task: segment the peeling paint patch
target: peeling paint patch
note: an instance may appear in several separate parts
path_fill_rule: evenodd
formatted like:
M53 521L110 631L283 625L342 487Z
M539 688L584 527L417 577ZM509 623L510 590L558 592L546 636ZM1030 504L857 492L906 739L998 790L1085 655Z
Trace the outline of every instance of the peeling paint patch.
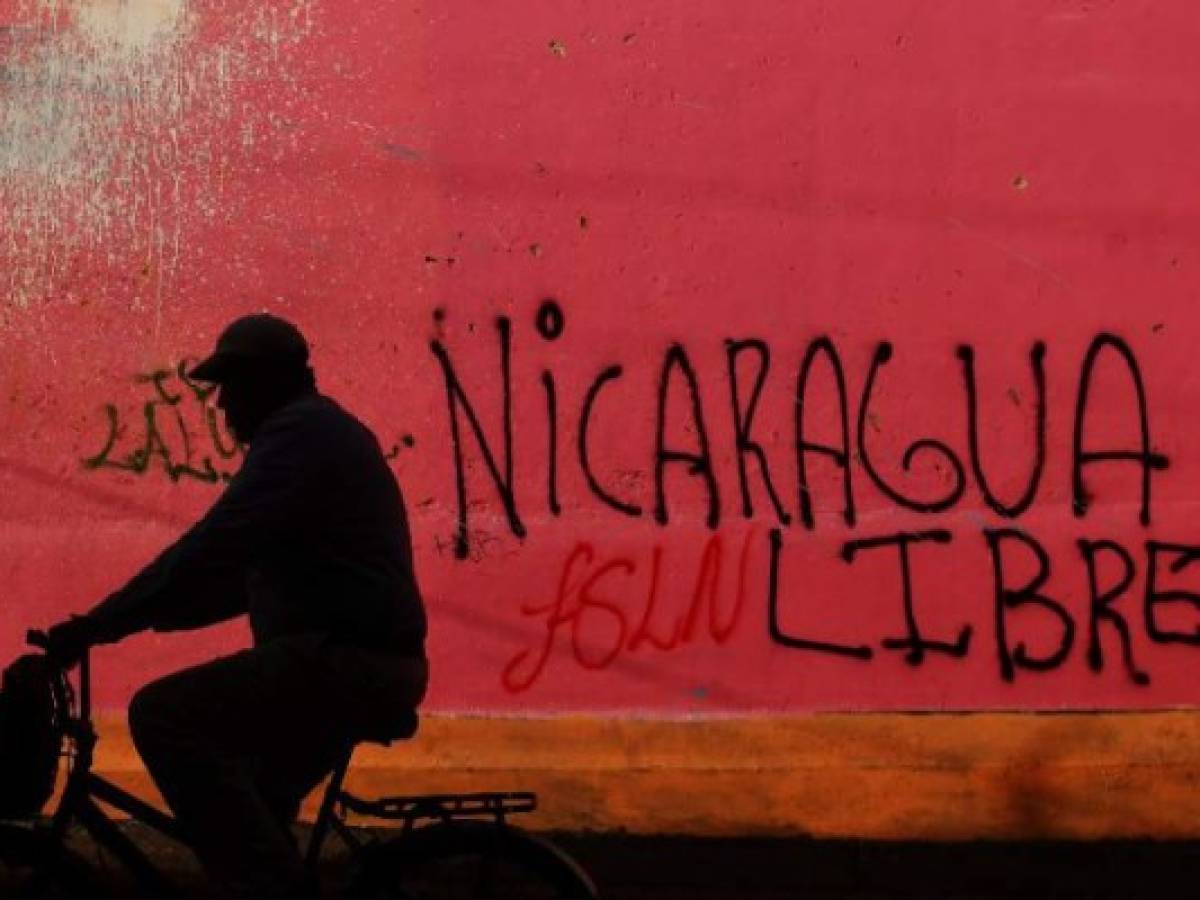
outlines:
M313 33L315 0L243 2L226 13L219 4L198 5L186 0L20 0L14 20L0 43L0 198L5 214L0 224L2 306L26 307L67 290L65 275L82 261L145 272L152 281L149 301L160 311L162 293L177 277L190 226L230 213L223 201L221 173L258 141L278 138L281 119L273 109L249 110L234 97L239 82L270 77L279 87L273 102L286 105L290 85L282 72L285 52ZM201 27L218 15L236 19L218 40L200 40Z

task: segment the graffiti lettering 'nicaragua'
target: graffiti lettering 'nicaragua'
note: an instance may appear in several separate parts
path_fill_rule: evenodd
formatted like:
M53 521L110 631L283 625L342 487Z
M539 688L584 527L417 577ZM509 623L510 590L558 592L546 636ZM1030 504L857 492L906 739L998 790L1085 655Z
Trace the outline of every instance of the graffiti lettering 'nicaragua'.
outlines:
M816 528L809 468L812 459L825 459L841 470L843 519L848 527L856 526L855 470L898 507L929 515L949 511L962 501L968 483L967 466L952 448L934 437L915 440L901 454L900 465L910 472L919 456L948 475L948 484L936 495L913 496L885 479L868 433L877 382L895 352L890 342L880 343L873 353L855 417L851 417L844 368L836 346L829 337L817 337L809 343L796 377L791 450L799 488L796 506L802 528ZM698 479L706 498L705 523L718 529L721 519L721 487L695 368L684 345L672 342L662 356L654 407L653 498L622 496L604 481L590 443L598 399L625 375L622 364L609 365L597 373L579 402L575 458L594 500L623 515L636 518L649 515L661 526L671 522L665 476L673 466ZM1150 524L1152 472L1168 468L1168 458L1152 449L1146 395L1139 365L1129 345L1116 335L1101 333L1093 339L1081 365L1075 406L1071 466L1072 509L1077 517L1085 516L1092 501L1084 476L1091 465L1123 463L1138 468L1140 475L1139 521ZM496 320L502 392L501 435L488 435L447 349L439 339L430 343L444 377L454 455L457 503L456 556L465 559L469 551L469 510L465 464L465 430L473 437L514 535L527 535L515 492L511 371L512 327L509 318ZM748 460L753 462L774 515L781 525L791 525L794 519L776 488L766 450L754 436L755 415L771 364L771 348L763 339L726 340L725 345L737 478L744 518L755 517ZM1046 410L1045 345L1038 341L1028 355L1036 395L1033 451L1025 490L1009 501L995 495L981 459L979 410L973 348L957 348L967 412L968 465L985 503L999 516L1015 520L1031 507L1037 495L1046 462ZM1092 386L1100 356L1111 356L1128 374L1137 401L1129 413L1140 439L1135 449L1086 447L1084 436L1089 407L1105 405ZM558 494L558 437L562 417L553 373L542 372L550 447L546 469L547 510L555 516L561 512ZM831 444L814 441L806 432L806 417L818 401L834 405L840 426L840 440ZM686 426L695 439L692 447L671 446L667 438L669 400L681 388L685 395ZM563 332L563 313L549 300L538 315L538 329L543 338L554 341ZM832 373L833 392L816 397L811 378L819 365ZM748 390L744 390L741 357L750 357L756 367Z
M908 473L920 457L944 475L934 492L918 496L887 480L872 439L873 406L878 384L896 351L885 341L874 348L854 415L842 358L832 338L819 335L808 342L795 375L790 450L798 492L791 503L779 492L766 449L755 436L755 417L771 365L771 345L760 339L726 340L724 357L737 487L743 518L756 518L751 481L769 504L767 622L769 637L777 646L867 661L880 649L900 653L909 665L920 666L933 655L962 659L972 649L973 627L965 623L947 635L931 636L922 628L912 578L913 559L956 541L953 531L937 528L863 537L843 543L840 556L850 566L861 554L890 552L896 561L904 630L873 645L838 643L796 633L784 625L785 535L788 527L814 531L818 524L809 470L818 459L839 473L838 512L847 530L857 530L856 480L864 478L896 507L927 515L946 514L961 503L971 480L986 506L1001 519L1019 520L1038 498L1047 457L1046 346L1036 341L1027 354L1034 395L1031 450L1020 492L999 497L982 460L975 350L966 344L955 349L966 413L965 456L933 437L914 440L901 451L898 464ZM1021 672L1050 671L1064 664L1081 634L1089 667L1098 672L1105 666L1101 636L1110 631L1118 640L1124 673L1136 685L1148 684L1151 676L1135 661L1130 621L1113 603L1129 593L1138 568L1129 549L1113 540L1079 538L1075 546L1090 589L1085 624L1046 591L1052 561L1038 539L1014 525L980 530L992 567L994 651L1000 676L1010 682ZM557 594L545 603L525 603L521 612L543 622L543 639L512 658L501 679L509 691L525 690L540 677L556 641L563 641L580 667L602 669L624 652L673 649L694 639L704 605L713 617L708 637L723 644L737 624L746 587L740 575L727 619L718 624L717 595L705 587L711 580L703 563L691 599L677 608L668 638L656 641L645 630L658 595L659 548L655 549L641 612L603 598L596 585L638 575L638 562L622 556L604 560L590 543L582 543L565 560ZM606 479L591 442L599 398L616 387L626 372L620 363L598 368L576 406L574 458L592 499L622 516L651 519L662 527L672 523L666 475L676 467L700 485L704 523L720 537L722 484L695 367L685 346L672 342L661 355L654 405L653 480L647 496L636 496ZM1070 509L1083 519L1095 501L1087 481L1092 466L1121 466L1138 474L1137 521L1151 524L1153 474L1168 468L1168 458L1153 448L1143 375L1132 348L1116 334L1095 334L1082 358L1076 384L1070 462ZM445 383L457 498L456 556L466 558L471 552L470 511L481 504L468 496L467 453L481 457L512 534L525 538L527 529L518 506L513 434L512 323L502 316L494 323L499 343L500 416L500 429L490 435L447 347L439 338L430 343ZM1160 614L1171 603L1200 608L1200 594L1162 584L1200 558L1200 547L1151 541L1144 545L1145 588L1140 619L1145 634L1154 643L1200 645L1200 632L1171 629ZM1100 447L1084 438L1090 410L1114 402L1100 390L1096 367L1102 362L1132 387L1123 397L1136 446ZM546 509L560 516L558 443L564 415L554 375L547 369L540 376L549 440L545 478ZM542 339L555 342L564 332L564 315L555 301L545 301L537 313L536 330ZM837 441L813 440L808 422L814 409L835 411ZM682 410L690 446L680 447L667 440L669 410ZM1036 622L1038 651L1021 635ZM743 573L750 540L747 535L738 566ZM720 552L720 542L706 550L704 560Z

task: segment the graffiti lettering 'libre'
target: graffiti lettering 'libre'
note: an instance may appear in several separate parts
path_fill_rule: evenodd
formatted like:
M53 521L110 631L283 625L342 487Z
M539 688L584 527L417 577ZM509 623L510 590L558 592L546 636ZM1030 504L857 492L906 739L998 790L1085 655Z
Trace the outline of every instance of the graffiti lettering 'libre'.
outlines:
M1200 547L1149 541L1144 546L1145 587L1139 616L1123 614L1137 571L1134 555L1116 541L1079 539L1075 544L1087 574L1087 610L1077 616L1045 590L1051 575L1051 557L1033 536L1017 529L984 529L982 537L990 557L993 583L990 612L994 626L992 646L981 648L972 624L962 623L953 634L935 638L922 623L913 575L914 565L936 566L936 554L955 539L950 530L936 529L848 541L841 546L840 557L849 566L866 551L893 552L903 633L872 634L879 626L869 621L858 624L858 643L837 643L820 636L820 624L801 628L782 609L806 604L805 572L783 559L784 533L778 528L768 531L769 560L766 599L768 633L773 645L865 663L875 658L878 649L899 653L909 666L920 667L935 655L962 660L970 651L994 654L1000 678L1011 683L1019 672L1048 672L1063 666L1074 648L1082 645L1087 667L1096 674L1105 670L1105 641L1117 637L1124 676L1136 686L1150 685L1150 674L1134 658L1133 630L1140 625L1153 645L1200 645L1200 634L1171 628L1163 615L1174 603L1200 607L1200 595L1171 584L1183 569L1200 560ZM734 578L722 574L732 561L725 534L718 530L707 540L689 580L686 560L665 560L665 547L655 544L649 557L607 552L586 541L577 542L566 555L553 594L521 603L520 614L537 624L533 641L513 655L500 675L503 687L512 694L526 691L542 679L556 654L586 670L604 670L621 658L645 653L666 653L701 642L724 646L739 630L747 609L749 564L759 531L751 524L740 541ZM685 563L672 580L663 577L664 568L676 562ZM802 586L785 592L783 584Z

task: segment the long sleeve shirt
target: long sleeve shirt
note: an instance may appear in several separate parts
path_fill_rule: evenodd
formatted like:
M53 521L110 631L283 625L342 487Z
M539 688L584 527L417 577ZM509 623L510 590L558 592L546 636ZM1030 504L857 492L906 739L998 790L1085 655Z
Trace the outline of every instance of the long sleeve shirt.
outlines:
M410 534L401 492L373 434L331 399L309 390L269 415L252 439L242 467L206 514L141 572L88 613L100 642L111 642L146 628L167 631L197 628L248 613L256 645L288 634L321 633L344 643L411 656L423 655L427 620L414 573Z

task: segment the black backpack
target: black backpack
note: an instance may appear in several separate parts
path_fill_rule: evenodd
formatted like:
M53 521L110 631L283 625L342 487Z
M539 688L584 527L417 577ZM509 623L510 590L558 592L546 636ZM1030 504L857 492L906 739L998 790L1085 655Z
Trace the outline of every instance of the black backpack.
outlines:
M0 683L0 819L33 817L40 812L53 792L63 737L63 722L66 710L61 671L42 654L25 654L4 669Z

